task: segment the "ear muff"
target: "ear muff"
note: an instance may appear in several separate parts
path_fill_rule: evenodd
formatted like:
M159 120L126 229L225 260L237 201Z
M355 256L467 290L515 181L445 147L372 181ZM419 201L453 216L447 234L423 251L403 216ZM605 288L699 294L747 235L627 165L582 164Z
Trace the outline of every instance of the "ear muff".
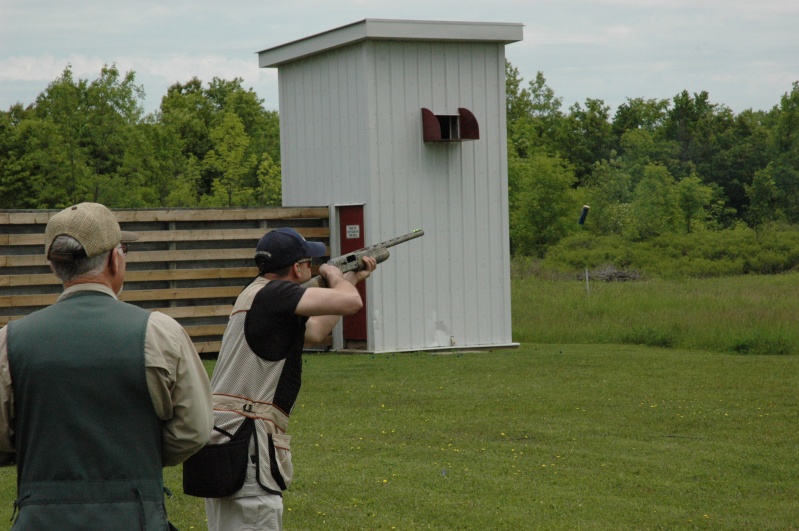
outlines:
M256 257L255 260L257 266L259 271L259 275L262 275L266 273L265 269L267 268L260 257Z

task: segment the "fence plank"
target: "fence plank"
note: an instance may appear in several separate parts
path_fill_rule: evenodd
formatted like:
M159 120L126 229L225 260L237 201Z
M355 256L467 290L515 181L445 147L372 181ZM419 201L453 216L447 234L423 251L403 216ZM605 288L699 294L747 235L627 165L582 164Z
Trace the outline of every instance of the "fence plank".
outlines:
M273 229L266 229L256 228L254 229L224 229L156 231L150 231L138 232L139 237L136 241L137 243L166 242L219 241L242 240L258 240L266 233ZM21 246L44 245L46 240L43 232L39 234L0 234L0 246ZM306 238L329 238L329 227L300 227L296 230Z
M131 251L127 256L127 263L177 262L182 261L237 260L247 259L252 260L254 255L254 247L243 249L213 249L166 251ZM34 255L18 255L0 256L0 267L25 267L46 265L47 261L43 254Z
M53 274L49 273L47 274L30 274L8 275L0 275L0 287L23 286L34 286L57 285L61 285L57 278Z
M113 210L115 215L120 223L131 222L176 222L221 221L282 220L309 219L327 219L329 215L329 209L325 207L273 207L271 208L241 208L219 209L157 209L135 210ZM14 211L8 210L0 213L0 224L9 225L46 225L48 219L60 211L58 210Z
M233 308L233 304L228 305L195 306L173 307L152 308L153 311L159 311L168 315L176 319L183 318L210 317L225 317L229 316Z
M207 325L185 326L185 330L193 337L204 336L221 336L224 332L227 324L219 324L217 325Z
M128 271L126 275L126 283L137 282L190 280L217 279L254 278L258 270L254 267L228 267L204 269L171 269ZM0 287L19 286L53 286L60 285L59 280L52 273L41 274L0 275Z
M241 287L235 286L231 287L215 287L193 288L134 290L123 291L120 296L120 300L127 302L158 301L169 300L198 299L236 298L242 291Z
M152 311L158 311L176 319L216 317L223 317L227 318L230 314L233 308L233 304L227 304L223 305L190 306L149 308ZM0 326L4 326L9 322L24 317L24 315L0 315ZM53 299L55 302L56 295Z
M58 294L43 294L39 295L12 295L0 296L0 308L12 308L29 307L46 306L52 304L56 301Z

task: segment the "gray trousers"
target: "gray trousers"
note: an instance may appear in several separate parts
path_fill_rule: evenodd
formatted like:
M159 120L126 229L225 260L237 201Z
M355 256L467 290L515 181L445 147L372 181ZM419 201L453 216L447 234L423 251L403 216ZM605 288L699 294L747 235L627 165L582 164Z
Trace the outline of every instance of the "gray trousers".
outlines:
M209 531L282 531L283 502L281 496L267 493L258 485L256 478L256 466L250 458L244 485L240 491L227 498L205 498L205 505ZM250 440L250 456L255 454L254 440Z
M266 494L259 496L250 496L237 498L205 499L205 505L209 531L283 531L282 520L283 509L282 498L277 495Z

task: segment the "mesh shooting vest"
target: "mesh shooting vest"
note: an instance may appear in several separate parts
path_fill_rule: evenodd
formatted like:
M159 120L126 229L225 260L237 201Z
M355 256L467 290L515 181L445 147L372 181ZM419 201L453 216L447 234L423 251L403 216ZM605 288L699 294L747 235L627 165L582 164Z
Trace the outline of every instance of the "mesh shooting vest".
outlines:
M41 529L80 530L91 529L168 530L164 505L161 448L161 423L154 410L147 385L144 361L144 340L149 312L96 291L78 293L8 326L8 352L15 399L15 440L18 462L18 516L13 529Z
M209 442L215 444L226 443L248 417L254 419L256 446L257 480L259 485L268 492L278 494L290 485L293 475L290 448L290 436L285 434L289 418L290 406L285 411L276 405L276 393L286 385L299 387L300 381L286 383L286 375L295 371L286 371L286 363L301 363L301 342L297 355L271 362L260 357L252 350L245 337L245 323L247 315L257 294L269 281L260 276L240 294L236 302L223 338L222 347L211 383L213 395L215 429Z

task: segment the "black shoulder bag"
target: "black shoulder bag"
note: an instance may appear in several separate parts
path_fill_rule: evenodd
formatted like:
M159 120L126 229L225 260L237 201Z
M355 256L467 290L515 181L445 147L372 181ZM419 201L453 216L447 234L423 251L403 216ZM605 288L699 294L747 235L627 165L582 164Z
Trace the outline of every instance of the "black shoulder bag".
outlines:
M242 424L228 442L217 444L208 444L184 462L183 467L183 490L185 494L198 497L209 498L220 498L230 496L242 488L245 480L248 461L248 452L249 442L254 429L254 420L246 417ZM215 427L216 431L224 432Z

